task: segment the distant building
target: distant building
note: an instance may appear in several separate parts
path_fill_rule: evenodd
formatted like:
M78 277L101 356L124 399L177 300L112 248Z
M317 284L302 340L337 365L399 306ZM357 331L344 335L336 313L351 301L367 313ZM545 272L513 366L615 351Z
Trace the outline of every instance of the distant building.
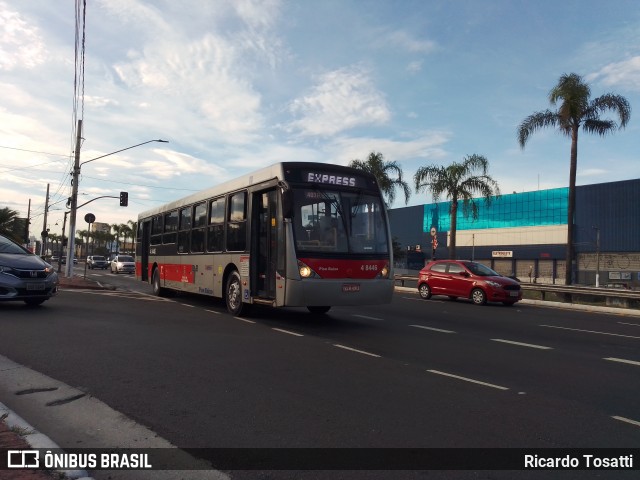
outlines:
M91 224L92 226L92 231L95 232L110 233L111 231L111 227L110 225L106 223L95 222Z
M456 247L458 258L472 259L487 264L502 274L513 275L528 282L529 272L539 282L564 283L567 228L568 187L530 192L508 194L493 198L488 207L482 199L478 199L479 217L475 222L472 217L465 218L460 207L458 211ZM575 246L574 282L594 285L599 263L600 284L619 283L640 288L640 179L576 187ZM431 229L435 227L437 241L436 258L448 258L448 249L450 224L449 211L450 201L389 210L391 232L404 249L423 252L425 260L431 259Z

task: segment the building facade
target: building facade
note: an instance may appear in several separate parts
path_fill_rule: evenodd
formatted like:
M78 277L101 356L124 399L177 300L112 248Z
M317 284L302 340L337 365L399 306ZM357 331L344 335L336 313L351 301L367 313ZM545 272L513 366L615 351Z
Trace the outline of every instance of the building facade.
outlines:
M549 283L564 283L567 229L568 187L530 192L507 194L492 198L488 204L482 199L476 200L479 211L478 218L465 217L461 205L458 210L456 245L458 258L472 259L489 265L501 274L515 275L522 280ZM640 179L577 187L574 238L576 254L573 267L573 283L593 285L599 273L599 284L620 284L633 288L640 288ZM404 269L418 270L421 263L432 258L432 231L438 243L435 253L435 258L448 258L448 250L450 229L449 201L389 210L392 235L406 253ZM395 265L403 269L402 260Z

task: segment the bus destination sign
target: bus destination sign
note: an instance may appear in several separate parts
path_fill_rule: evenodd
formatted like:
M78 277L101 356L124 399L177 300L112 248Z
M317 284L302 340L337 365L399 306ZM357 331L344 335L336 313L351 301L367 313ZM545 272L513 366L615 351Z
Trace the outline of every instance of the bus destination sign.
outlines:
M338 185L354 187L358 185L359 178L354 176L346 175L339 175L327 173L321 173L308 171L304 173L304 180L311 183L319 183L333 185Z

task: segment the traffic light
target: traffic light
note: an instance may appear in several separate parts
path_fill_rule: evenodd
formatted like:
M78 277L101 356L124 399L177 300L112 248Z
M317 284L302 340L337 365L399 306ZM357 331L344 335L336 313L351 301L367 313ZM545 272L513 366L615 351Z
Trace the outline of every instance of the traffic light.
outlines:
M128 206L128 192L120 192L120 206L124 206L124 207Z

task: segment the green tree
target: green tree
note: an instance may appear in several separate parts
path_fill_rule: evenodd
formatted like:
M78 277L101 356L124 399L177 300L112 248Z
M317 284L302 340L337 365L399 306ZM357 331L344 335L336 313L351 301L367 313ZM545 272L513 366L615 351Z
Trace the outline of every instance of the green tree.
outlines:
M132 243L133 251L132 253L135 253L135 246L137 235L137 222L133 220L128 220L127 223L131 231L130 235Z
M80 253L79 257L83 258L83 248L82 248L84 245L84 256L85 258L88 254L89 244L89 239L92 233L87 230L79 230L75 233L80 236Z
M115 253L119 253L119 248L120 238L122 234L122 227L126 225L120 224L113 224L112 226L111 224L111 229L115 237L116 246Z
M559 103L557 111L546 110L534 113L526 118L518 127L518 139L520 146L524 149L526 143L532 134L536 131L546 127L557 127L561 133L571 139L569 186L568 211L568 221L565 282L569 286L572 282L574 251L574 219L576 204L576 182L577 160L578 134L581 126L584 132L603 136L615 130L625 128L630 118L631 108L628 102L624 97L610 93L605 94L590 101L591 94L590 86L584 82L581 76L572 73L562 75L557 83L549 93L548 97L552 107ZM619 123L609 119L602 119L601 114L610 110L617 115Z
M127 253L127 241L132 235L132 231L131 226L130 228L128 224L122 224L120 225L121 229L121 234L123 238L123 249L124 253Z
M367 160L363 161L357 159L350 161L349 166L355 168L371 173L377 178L379 186L385 197L387 206L394 204L396 188L400 187L403 191L405 196L405 204L408 203L411 193L409 185L402 179L402 170L398 163L394 161L385 162L382 153L371 152ZM391 175L396 174L395 178Z
M431 191L434 201L438 202L442 196L450 200L450 225L449 258L456 259L456 244L457 216L460 202L462 202L462 209L465 219L471 214L474 219L478 219L478 201L473 197L482 196L487 204L491 204L491 196L500 194L498 184L488 173L488 160L483 156L475 154L464 158L462 163L454 162L448 166L433 165L419 168L414 177L416 192Z
M5 207L0 210L0 234L4 235L19 243L24 243L24 224L18 216L20 214L16 211Z

